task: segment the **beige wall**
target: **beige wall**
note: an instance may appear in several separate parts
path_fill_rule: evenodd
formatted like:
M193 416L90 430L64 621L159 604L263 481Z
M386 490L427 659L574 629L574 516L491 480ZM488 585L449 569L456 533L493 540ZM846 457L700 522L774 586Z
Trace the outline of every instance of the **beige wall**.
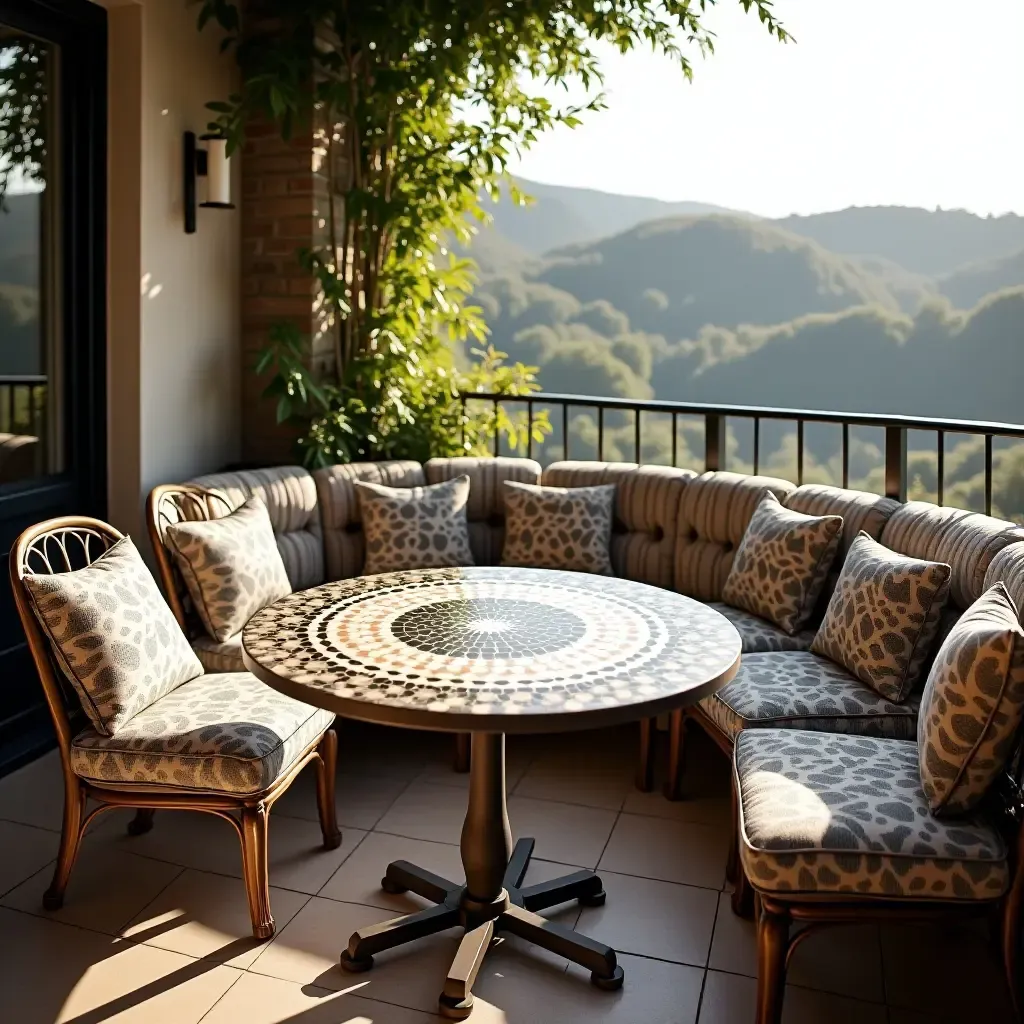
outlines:
M219 53L219 39L212 29L200 34L195 29L196 8L180 0L148 0L117 4L108 2L110 25L110 323L109 332L110 520L119 527L141 535L141 503L151 486L213 470L240 457L240 348L239 211L199 210L197 233L184 234L182 202L182 132L204 133L209 116L204 103L227 95L235 86L233 61Z

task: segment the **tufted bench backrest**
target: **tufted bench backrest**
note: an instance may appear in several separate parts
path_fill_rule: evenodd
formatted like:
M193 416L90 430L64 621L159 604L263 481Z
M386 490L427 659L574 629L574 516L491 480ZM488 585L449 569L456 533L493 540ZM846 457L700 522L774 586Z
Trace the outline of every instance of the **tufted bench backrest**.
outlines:
M508 457L454 457L430 459L424 466L427 484L438 483L464 474L470 476L470 491L467 508L471 550L477 565L497 565L501 561L505 531L504 481L513 481L538 485L541 480L541 466L532 459Z
M210 474L195 478L190 483L219 494L233 511L254 495L265 503L289 580L295 590L300 590L325 582L325 568L321 524L316 488L312 475L305 469L297 465ZM219 506L211 507L211 514L217 515Z
M611 549L613 569L618 576L668 588L673 585L673 569L680 503L687 488L696 477L694 471L651 465L639 466L629 463L613 463L565 461L551 464L543 472L542 481L545 486L574 487L613 484L617 486L615 513Z
M1016 606L1019 618L1024 622L1024 543L1013 543L1001 549L993 558L986 573L984 584L986 590L998 582L1003 582Z
M887 522L881 536L881 543L893 550L912 557L948 563L952 567L949 606L959 614L984 593L987 573L995 556L1008 545L1024 540L1024 528L983 514L950 507L942 507L914 500L898 508Z
M365 544L358 495L354 485L357 480L402 488L422 486L427 482L421 464L411 460L385 460L332 466L316 470L313 475L322 524L326 576L327 580L345 579L361 575L365 559Z
M766 491L770 489L783 503L795 489L795 485L782 479L764 476L748 476L730 472L718 471L704 473L689 482L682 495L677 526L674 562L674 589L685 595L706 601L719 601L738 545L744 534L754 511Z

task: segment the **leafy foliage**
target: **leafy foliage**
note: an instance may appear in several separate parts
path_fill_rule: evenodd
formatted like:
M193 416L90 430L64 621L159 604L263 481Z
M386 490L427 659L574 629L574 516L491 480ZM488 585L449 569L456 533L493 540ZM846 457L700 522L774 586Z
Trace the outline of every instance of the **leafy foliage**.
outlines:
M26 181L43 184L47 151L47 96L48 44L29 36L10 36L4 38L0 53L0 210L4 205L4 199L16 172Z
M478 360L465 380L455 364L459 346L484 344L487 334L479 309L468 303L473 283L472 264L447 252L446 239L464 243L486 218L480 197L497 198L503 180L518 204L526 200L505 172L511 158L553 125L575 126L583 113L603 106L597 45L610 44L623 53L643 44L670 56L688 78L693 72L690 54L712 52L714 38L701 19L715 0L547 0L543 2L400 0L256 0L247 7L246 27L233 0L201 0L199 27L214 20L225 33L224 46L235 53L243 78L239 93L209 106L216 116L212 127L237 147L251 118L269 118L288 136L313 119L318 161L330 183L325 246L300 254L318 283L334 344L334 380L316 395L295 368L304 361L303 338L273 339L263 369L275 371L270 387L278 399L279 414L313 416L304 456L312 462L447 449L453 426L469 428L459 451L478 447L477 428L521 435L512 422L454 423L455 391L464 384L535 390L533 371L524 365L505 367L495 349L473 349ZM768 0L737 0L782 42L789 38ZM540 86L580 81L590 97L580 104L555 105Z

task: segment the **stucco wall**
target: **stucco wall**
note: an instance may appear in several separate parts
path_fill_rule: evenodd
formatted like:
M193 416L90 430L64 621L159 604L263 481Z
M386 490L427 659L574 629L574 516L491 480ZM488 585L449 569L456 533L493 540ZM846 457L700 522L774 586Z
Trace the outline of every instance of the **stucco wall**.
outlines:
M237 459L240 451L240 350L239 211L199 210L196 234L184 234L182 202L182 132L204 133L209 116L204 103L232 92L236 73L231 59L221 55L215 31L196 32L196 8L180 0L144 0L140 3L107 3L110 21L110 290L109 299L110 519L116 525L141 536L141 502L156 483L183 480ZM234 159L235 195L237 200L238 158Z

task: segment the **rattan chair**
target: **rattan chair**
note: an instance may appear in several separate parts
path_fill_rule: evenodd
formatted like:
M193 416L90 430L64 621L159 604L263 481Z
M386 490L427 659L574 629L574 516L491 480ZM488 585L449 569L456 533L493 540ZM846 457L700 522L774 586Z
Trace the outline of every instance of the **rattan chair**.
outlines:
M67 572L86 567L123 536L102 521L83 517L66 517L46 521L23 531L11 550L9 568L15 603L53 720L61 756L65 788L62 834L52 882L43 899L46 909L59 909L86 829L96 816L119 806L139 809L128 830L135 836L150 830L156 810L190 810L211 813L231 823L241 841L243 872L254 936L260 940L272 937L275 927L270 905L268 869L268 817L270 808L308 763L315 764L318 808L325 849L336 849L342 841L337 824L334 794L338 736L328 728L297 757L293 764L264 791L245 795L180 789L172 785L118 782L109 783L78 777L72 767L71 749L79 700L51 655L51 646L33 611L23 580L27 574ZM86 809L89 799L97 805Z
M738 841L729 862L734 866L732 909L739 917L756 920L757 940L758 986L755 1024L781 1024L787 969L795 947L825 927L876 923L915 924L954 924L987 919L1002 948L1003 965L1017 1021L1022 1020L1018 973L1022 905L1024 901L1024 863L1020 854L1024 835L1024 759L1019 743L1009 771L995 784L984 802L984 817L1003 838L1008 852L1009 888L1000 899L930 898L925 894L911 898L843 892L787 892L762 890L746 872L737 846L742 842L737 774L734 769L732 792L734 827ZM794 933L793 925L803 926ZM947 969L957 970L952 962Z

